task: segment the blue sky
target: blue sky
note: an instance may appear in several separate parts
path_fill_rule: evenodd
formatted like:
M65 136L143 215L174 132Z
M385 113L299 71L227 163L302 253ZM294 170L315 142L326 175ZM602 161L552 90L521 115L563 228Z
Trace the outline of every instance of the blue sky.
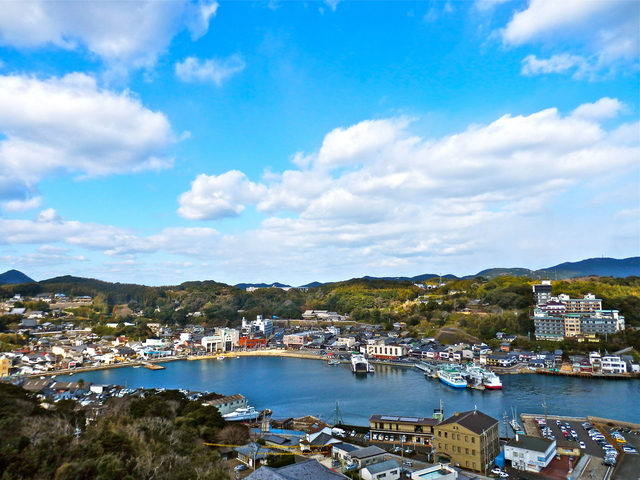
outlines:
M161 285L208 279L229 283L278 281L294 285L364 276L410 276L425 273L468 275L492 266L542 267L599 256L622 258L640 254L639 39L640 4L635 1L376 1L277 2L99 1L8 1L0 8L0 270L18 269L37 280L68 274L114 281Z

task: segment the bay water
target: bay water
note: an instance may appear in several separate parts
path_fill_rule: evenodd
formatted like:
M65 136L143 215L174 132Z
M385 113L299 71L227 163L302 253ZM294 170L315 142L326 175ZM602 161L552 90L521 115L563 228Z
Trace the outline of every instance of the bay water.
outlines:
M503 390L457 390L443 384L436 379L426 378L422 372L414 368L389 366L376 364L374 374L356 375L351 372L350 365L328 366L325 361L291 358L247 356L222 360L177 361L162 363L167 369L154 371L143 368L126 367L78 373L73 376L58 376L58 381L82 380L100 384L113 384L135 388L159 388L214 392L226 395L241 394L247 398L249 404L257 409L272 409L274 419L312 415L330 424L335 423L336 401L345 424L367 426L371 414L430 417L442 400L445 416L476 408L501 421L505 411L510 419L513 408L519 413L545 414L544 403L549 415L580 416L592 415L640 424L640 380L603 380L534 374L502 375Z

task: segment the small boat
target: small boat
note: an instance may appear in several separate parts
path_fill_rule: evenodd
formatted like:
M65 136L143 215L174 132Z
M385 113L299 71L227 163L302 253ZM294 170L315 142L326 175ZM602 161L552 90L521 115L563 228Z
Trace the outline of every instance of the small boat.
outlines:
M225 356L224 355L222 355L218 357L217 358L218 361L223 361L225 360Z
M502 389L502 383L498 375L490 371L486 371L483 376L483 383L486 388L491 389Z
M261 413L254 408L247 405L247 407L243 407L239 408L233 412L223 415L224 421L237 421L254 420L258 418Z
M332 366L340 365L341 363L341 361L336 359L332 359L327 362L327 365Z
M141 365L136 365L134 366L132 367L134 368L141 368Z

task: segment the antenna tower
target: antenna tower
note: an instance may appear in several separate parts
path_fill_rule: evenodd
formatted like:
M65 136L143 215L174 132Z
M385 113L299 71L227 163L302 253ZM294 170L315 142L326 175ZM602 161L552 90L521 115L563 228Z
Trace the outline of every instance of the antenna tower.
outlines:
M341 413L339 407L339 401L336 401L336 406L334 412L334 425L343 424L344 424L344 421Z

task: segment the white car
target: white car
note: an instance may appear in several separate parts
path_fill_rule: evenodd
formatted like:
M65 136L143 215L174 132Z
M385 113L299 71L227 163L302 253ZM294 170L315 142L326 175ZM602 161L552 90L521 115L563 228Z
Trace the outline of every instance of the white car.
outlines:
M496 467L491 470L491 473L495 475L498 475L503 472L502 471L500 468Z
M505 472L500 472L499 477L502 478L509 478L509 474Z

